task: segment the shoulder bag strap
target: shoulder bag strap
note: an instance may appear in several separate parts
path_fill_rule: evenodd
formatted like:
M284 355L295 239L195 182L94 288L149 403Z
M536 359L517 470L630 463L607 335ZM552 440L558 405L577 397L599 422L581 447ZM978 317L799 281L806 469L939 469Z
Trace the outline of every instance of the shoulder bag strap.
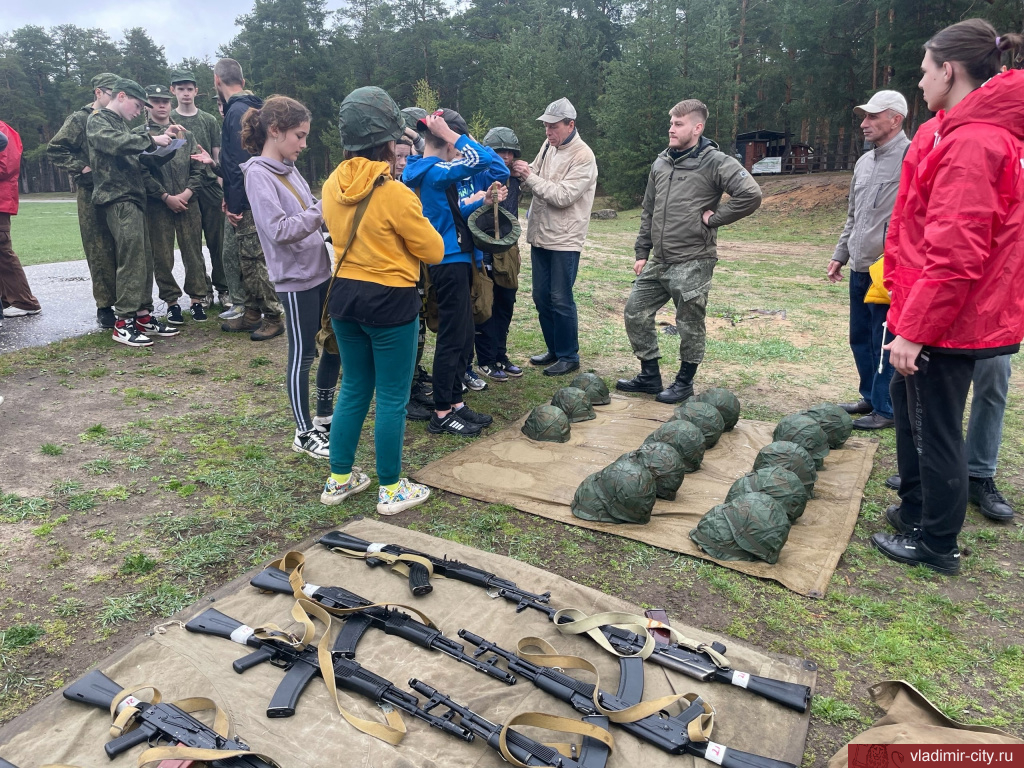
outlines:
M382 185L386 179L382 176L375 181L369 193L357 204L354 214L352 228L342 253L332 271L331 279L322 309L321 322L322 327L328 316L328 309L329 297L339 269L355 238L358 227L368 206L371 197L376 188Z
M273 173L291 193L297 200L304 211L308 208L308 207L299 194L286 175Z

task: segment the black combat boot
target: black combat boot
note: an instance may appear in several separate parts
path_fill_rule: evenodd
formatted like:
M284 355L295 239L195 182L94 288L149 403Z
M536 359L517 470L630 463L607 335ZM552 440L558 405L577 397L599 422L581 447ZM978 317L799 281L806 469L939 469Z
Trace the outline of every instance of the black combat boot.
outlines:
M627 392L636 392L654 394L661 392L663 386L659 368L658 357L650 360L641 360L641 372L632 379L618 379L615 386L617 390Z
M698 367L697 363L681 362L679 371L673 383L666 389L659 393L655 399L659 402L671 404L675 404L685 401L693 395L693 379Z

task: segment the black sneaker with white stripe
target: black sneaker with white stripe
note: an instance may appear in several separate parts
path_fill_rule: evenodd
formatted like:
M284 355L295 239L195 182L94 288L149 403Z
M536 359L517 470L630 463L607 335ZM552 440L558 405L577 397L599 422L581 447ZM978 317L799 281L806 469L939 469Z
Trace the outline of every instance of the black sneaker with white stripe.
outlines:
M469 406L464 404L462 407L454 411L462 421L483 427L489 426L493 421L492 416L474 411Z
M181 306L177 304L170 304L168 308L166 316L166 323L170 325L183 325L185 321L184 322Z
M140 332L132 318L118 318L115 323L112 333L112 337L114 341L130 347L147 347L153 345L153 341L145 335Z
M428 432L435 434L441 434L445 433L454 435L470 437L479 435L482 428L480 425L467 422L460 418L457 412L453 410L447 414L444 418L439 418L435 413L431 415L427 428Z
M190 310L189 310L192 317L196 322L204 322L208 320L208 316L202 303L198 302L191 303Z

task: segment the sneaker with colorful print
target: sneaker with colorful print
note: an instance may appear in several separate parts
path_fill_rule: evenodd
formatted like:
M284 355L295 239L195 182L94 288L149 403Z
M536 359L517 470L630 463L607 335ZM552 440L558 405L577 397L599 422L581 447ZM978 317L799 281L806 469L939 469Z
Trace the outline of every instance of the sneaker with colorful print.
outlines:
M339 504L347 498L367 488L370 483L369 477L353 468L349 478L345 483L339 483L331 476L327 480L320 498L322 504L331 506Z
M404 510L423 503L430 497L430 490L427 486L414 483L405 478L401 478L393 490L389 490L384 486L379 486L377 512L382 515L394 515Z

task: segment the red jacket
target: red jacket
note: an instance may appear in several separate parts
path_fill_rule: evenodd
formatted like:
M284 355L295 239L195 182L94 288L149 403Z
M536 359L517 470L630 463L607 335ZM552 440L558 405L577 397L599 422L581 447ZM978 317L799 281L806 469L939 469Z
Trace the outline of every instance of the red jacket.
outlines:
M893 294L888 317L888 329L910 341L938 348L981 350L1018 345L1024 337L1024 71L1014 69L993 78L947 112L942 112L919 128L904 161L898 194L886 242L885 285Z
M18 183L22 150L22 144L19 134L12 128L0 120L0 131L8 137L8 145L0 154L0 214L17 215L19 203L18 190Z

